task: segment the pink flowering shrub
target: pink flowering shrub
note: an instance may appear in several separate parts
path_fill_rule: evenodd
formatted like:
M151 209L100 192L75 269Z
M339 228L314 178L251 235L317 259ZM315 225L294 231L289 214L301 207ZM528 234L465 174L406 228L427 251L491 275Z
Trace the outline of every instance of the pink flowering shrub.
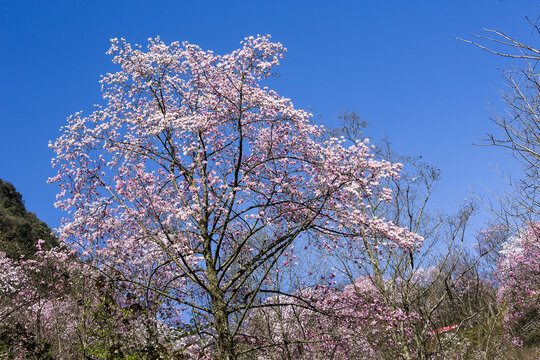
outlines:
M175 309L168 308L167 303L155 295L132 292L130 287L106 277L89 266L79 261L64 248L55 248L46 252L40 249L42 242L38 241L38 250L32 260L10 260L0 253L0 358L17 359L36 358L78 358L85 356L104 358L129 355L141 358L154 354L185 351L180 347L165 346L184 336L182 324L175 322L176 330L160 319L166 316L172 320Z
M531 345L540 343L540 239L540 223L531 223L516 236L508 239L501 250L501 257L498 267L498 271L500 278L500 286L498 292L498 300L506 306L506 314L504 320L504 326L513 343L519 346L523 344Z
M64 293L66 286L62 264L67 258L66 254L54 250L48 251L42 251L41 246L44 242L40 240L38 244L38 251L34 259L28 260L22 258L16 261L8 259L0 253L0 273L3 273L2 280L3 285L0 294L0 319L3 326L1 330L3 347L0 347L5 354L19 358L50 355L52 334L58 335L57 343L67 340L54 330L60 325L64 329L70 329L70 322L66 320L64 315L71 311L64 300ZM66 330L64 334L70 331Z
M20 271L17 267L15 262L9 258L2 252L0 252L0 296L0 300L11 295L16 292L22 282L26 280L24 275L20 273Z
M254 313L250 320L244 341L261 346L262 350L257 353L256 359L292 358L297 359L346 359L403 358L404 348L414 352L413 328L419 317L415 314L408 314L400 309L394 309L387 305L372 286L365 286L371 282L360 279L356 284L350 285L341 290L328 286L319 286L305 289L294 296L285 296L269 299L266 305L275 304L280 306L268 307Z

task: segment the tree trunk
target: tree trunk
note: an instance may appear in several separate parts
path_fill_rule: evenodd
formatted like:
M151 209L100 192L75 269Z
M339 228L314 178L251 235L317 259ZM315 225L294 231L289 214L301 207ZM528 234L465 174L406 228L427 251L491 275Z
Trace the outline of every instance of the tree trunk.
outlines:
M223 292L219 286L217 272L213 267L213 263L208 255L206 259L208 268L207 273L207 277L209 285L209 292L212 303L212 314L214 318L215 325L215 329L217 333L217 344L219 360L237 360L233 338L230 331L228 315Z
M226 310L226 306L222 298L219 298L212 296L213 314L215 323L215 327L218 336L217 343L218 351L220 360L237 360L233 339L231 335L230 330L227 311Z

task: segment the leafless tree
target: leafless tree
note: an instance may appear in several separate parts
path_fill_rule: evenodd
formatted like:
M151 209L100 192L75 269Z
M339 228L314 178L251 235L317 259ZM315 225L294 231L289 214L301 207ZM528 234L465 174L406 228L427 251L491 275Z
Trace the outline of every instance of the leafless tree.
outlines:
M488 52L514 61L510 67L502 71L506 81L507 88L501 91L502 101L505 105L505 112L496 112L492 119L500 131L496 134L488 133L482 145L494 146L508 150L520 164L522 169L521 179L507 179L514 190L497 197L500 202L502 211L498 213L503 221L516 220L523 222L538 220L540 213L539 191L540 187L540 73L537 68L540 57L540 50L536 47L520 41L498 30L485 29L486 35L472 35L472 39L459 39L465 42L472 44ZM535 34L540 34L540 30L536 24L529 20Z

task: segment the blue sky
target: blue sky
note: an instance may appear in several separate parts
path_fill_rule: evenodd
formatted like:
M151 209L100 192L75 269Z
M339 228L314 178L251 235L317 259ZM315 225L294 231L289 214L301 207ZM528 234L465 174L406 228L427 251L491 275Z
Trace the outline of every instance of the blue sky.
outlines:
M397 152L420 156L442 170L442 183L432 205L453 212L465 198L471 198L470 190L485 186L500 192L502 182L491 166L498 166L502 171L518 174L510 156L496 149L473 146L485 133L496 130L490 120L492 106L499 107L498 89L505 87L498 69L507 67L509 62L455 39L482 32L482 28L499 29L526 42L538 42L524 16L536 18L539 8L535 1L486 0L452 1L280 1L265 2L251 1L3 1L0 5L0 34L3 51L1 56L0 177L14 184L23 195L27 208L52 227L58 227L63 213L53 207L57 188L45 182L55 171L49 166L52 153L46 144L56 138L67 116L79 110L91 110L92 105L100 102L99 75L116 70L106 53L110 38L123 37L131 42L145 44L147 38L159 35L165 42L186 40L219 53L229 52L239 46L240 39L250 35L269 34L288 48L286 59L278 69L281 76L270 84L280 95L291 98L297 107L308 108L327 125L337 125L335 118L342 110L354 110L370 124L368 132L374 137L389 136ZM474 224L478 228L487 216Z

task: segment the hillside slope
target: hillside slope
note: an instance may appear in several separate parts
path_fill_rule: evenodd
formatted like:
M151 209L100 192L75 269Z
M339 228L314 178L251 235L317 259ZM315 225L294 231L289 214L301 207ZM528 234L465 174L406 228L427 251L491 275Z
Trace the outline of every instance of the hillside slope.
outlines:
M59 243L52 233L51 229L43 222L38 219L35 214L27 211L24 205L21 194L17 192L13 185L0 179L0 251L4 252L9 258L16 259L23 255L26 257L32 257L35 251L35 247L38 239L43 239L45 242L45 248L51 248Z

